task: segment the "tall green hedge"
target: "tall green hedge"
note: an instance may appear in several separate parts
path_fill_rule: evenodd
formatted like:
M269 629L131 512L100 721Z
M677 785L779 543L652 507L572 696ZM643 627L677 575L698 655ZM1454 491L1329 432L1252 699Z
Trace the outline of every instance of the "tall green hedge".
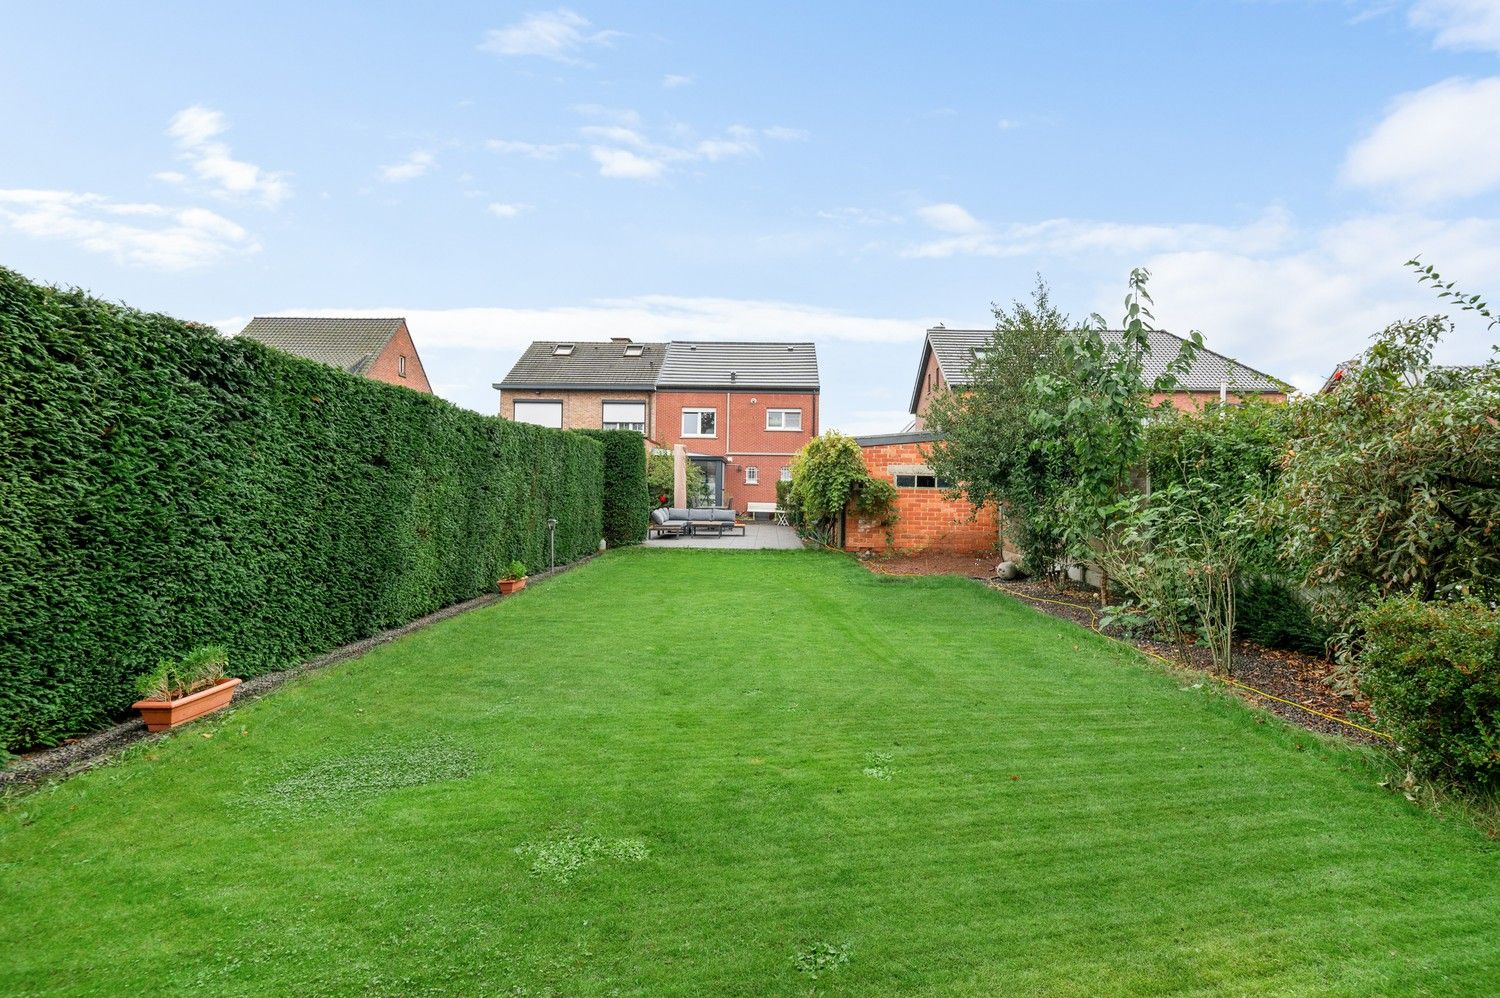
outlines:
M581 434L600 441L604 446L603 524L605 537L611 547L639 544L646 537L651 505L648 493L644 437L640 432L625 430L579 430Z
M556 517L556 558L566 562L594 550L601 536L602 447L585 437L474 414L431 396L365 380L197 325L96 300L80 292L39 286L0 268L0 746L33 747L98 727L128 707L132 680L159 660L208 642L228 646L235 675L264 673L492 589L501 566L516 558L536 569L546 563L545 520Z

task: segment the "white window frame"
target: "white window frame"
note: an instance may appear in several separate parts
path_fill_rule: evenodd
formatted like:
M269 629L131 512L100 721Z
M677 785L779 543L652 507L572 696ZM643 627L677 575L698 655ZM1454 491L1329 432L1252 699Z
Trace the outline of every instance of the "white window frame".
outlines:
M554 428L562 428L564 416L562 400L533 400L516 400L513 404L512 415L515 422ZM523 418L521 414L522 407L537 406L554 407L557 414L557 421L555 425L550 422L538 422L533 419Z
M754 466L745 466L745 485L758 485L758 467Z
M710 407L689 407L681 410L680 428L683 428L682 437L687 438L717 438L717 409ZM698 417L697 422L700 432L688 433L685 428L687 416L694 413ZM701 432L702 422L702 416L706 413L712 417L713 425L713 432L705 433Z
M626 400L602 401L601 406L601 426L605 429L625 429L645 433L646 403ZM623 420L617 419L613 420L609 419L611 406L624 406L639 407L640 420ZM614 415L621 415L617 411Z
M644 344L628 344L624 346L623 357L639 357L643 355L644 351Z
M784 466L780 468L779 476L779 480L783 482L788 482L792 481L792 474L789 466Z
M798 408L767 408L766 413L766 430L774 432L802 432L802 410ZM785 425L787 414L796 413L797 426L791 427ZM773 425L772 416L778 417L777 422L781 425Z
M407 359L406 355L398 355L398 375L403 378L407 377Z

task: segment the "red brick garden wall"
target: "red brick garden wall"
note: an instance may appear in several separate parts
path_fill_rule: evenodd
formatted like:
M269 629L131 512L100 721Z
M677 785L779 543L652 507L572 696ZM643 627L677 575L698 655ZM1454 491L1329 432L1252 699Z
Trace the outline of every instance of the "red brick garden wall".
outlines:
M900 552L939 551L947 553L978 554L994 551L997 547L998 519L994 506L986 506L975 512L966 500L947 500L940 489L897 488L899 517L890 549ZM872 477L895 483L894 467L925 466L922 443L900 443L862 447L866 467ZM845 549L887 551L887 529L872 521L863 520L851 509L845 518Z

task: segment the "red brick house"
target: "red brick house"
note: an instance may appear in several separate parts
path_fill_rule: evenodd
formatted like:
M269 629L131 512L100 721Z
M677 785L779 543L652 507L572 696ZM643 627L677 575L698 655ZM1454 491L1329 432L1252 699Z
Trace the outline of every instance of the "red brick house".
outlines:
M624 428L641 430L650 445L667 449L680 442L707 476L710 503L744 511L748 502L774 503L776 480L789 477L791 457L818 432L820 385L814 343L677 341L639 344L623 338L602 342L537 341L531 344L503 381L497 383L502 417L563 428Z
M256 317L238 334L283 351L333 366L355 375L430 394L431 388L404 318L274 317Z
M1290 385L1207 348L1199 350L1191 369L1180 379L1176 392L1152 395L1153 404L1169 399L1174 407L1189 412L1221 397L1236 401L1253 396L1278 403L1286 400ZM941 389L961 390L969 384L969 371L977 354L988 348L995 333L993 329L950 329L938 327L927 330L910 405L915 429L922 429L932 397ZM1150 348L1145 375L1154 380L1176 356L1185 341L1174 334L1154 329L1150 334ZM1121 331L1107 331L1106 335L1121 336Z
M844 546L851 550L893 550L911 552L933 549L951 553L978 554L999 550L1000 521L993 505L975 511L966 500L943 497L948 484L937 478L927 462L928 447L939 437L922 429L932 397L944 390L962 391L969 383L970 368L977 356L991 345L994 329L964 330L936 327L926 332L910 406L913 422L905 433L858 437L870 476L891 482L897 488L899 520L891 531L850 513L846 516ZM1272 401L1285 401L1288 384L1208 349L1201 349L1176 392L1152 396L1153 405L1165 399L1186 412L1221 398L1234 401L1253 396ZM1170 333L1153 331L1145 375L1154 379L1177 354L1184 340Z

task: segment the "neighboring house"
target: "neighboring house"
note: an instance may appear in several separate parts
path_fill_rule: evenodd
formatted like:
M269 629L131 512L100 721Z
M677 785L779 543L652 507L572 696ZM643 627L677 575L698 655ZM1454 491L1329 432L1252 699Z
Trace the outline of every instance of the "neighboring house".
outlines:
M966 500L944 498L948 483L937 478L927 461L928 448L939 436L923 430L929 405L936 392L949 389L961 391L970 383L970 369L977 356L990 347L994 329L964 330L936 327L926 332L909 410L914 418L908 432L857 437L869 475L892 483L897 491L898 521L890 531L851 512L845 518L844 547L853 550L939 551L964 555L996 551L999 547L1000 520L992 504L975 511ZM1167 400L1178 409L1190 411L1221 398L1239 400L1249 396L1284 402L1290 385L1211 350L1201 349L1176 392L1153 395L1153 404ZM1177 354L1184 340L1170 333L1152 331L1145 375L1154 379Z
M431 388L404 318L255 317L239 335L284 351L339 368L351 374L431 394Z
M635 429L653 438L655 384L666 346L660 343L636 343L625 337L604 342L536 341L529 346L502 382L492 385L500 391L500 415L516 421L567 429Z
M1289 384L1209 349L1200 349L1193 364L1174 392L1153 394L1153 405L1167 399L1179 410L1190 411L1224 397L1235 401L1253 395L1269 401L1285 401ZM914 416L914 428L920 430L925 424L926 413L934 394L943 389L961 390L969 384L970 369L977 355L988 348L994 335L994 329L963 330L938 327L927 330L909 410ZM1177 355L1184 339L1160 330L1150 332L1150 349L1144 374L1154 380ZM1122 336L1121 331L1108 331L1105 335Z
M790 477L791 457L818 432L820 384L815 346L811 343L673 341L669 343L637 343L619 337L608 342L538 341L531 345L499 384L501 416L566 429L620 428L641 430L650 444L664 449L683 443L691 460L705 470L709 492L706 502L743 511L749 502L774 503L776 481Z

